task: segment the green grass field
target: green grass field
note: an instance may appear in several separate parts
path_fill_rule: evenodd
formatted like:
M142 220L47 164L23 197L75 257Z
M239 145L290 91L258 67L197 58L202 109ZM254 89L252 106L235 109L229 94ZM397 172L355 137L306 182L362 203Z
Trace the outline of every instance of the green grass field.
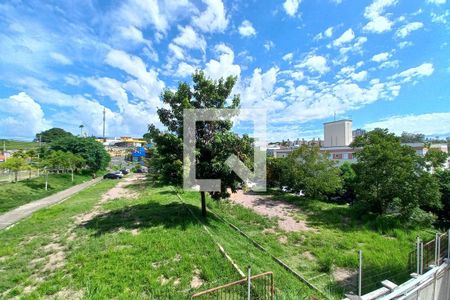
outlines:
M13 183L6 182L0 183L0 214L32 201L37 200L63 190L75 185L91 179L91 176L74 174L74 182L71 182L71 174L50 174L48 180L48 191L45 190L45 177L42 176Z
M101 182L79 193L62 203L42 210L6 231L0 231L0 298L9 299L19 295L21 299L34 299L47 297L62 298L73 297L95 299L187 299L194 293L239 279L239 274L223 256L203 227L203 223L243 272L251 265L253 274L269 271L274 272L276 292L276 299L323 299L321 295L301 282L224 222L221 218L234 223L271 252L286 262L334 299L340 299L344 290L333 278L332 274L341 268L353 271L357 265L357 249L363 249L366 269L379 274L387 271L396 276L406 267L407 254L412 248L415 237L418 233L424 238L433 234L423 230L407 230L396 229L382 233L373 228L373 224L356 222L351 219L353 213L348 206L323 203L318 201L301 201L297 198L286 197L288 201L295 201L302 209L302 213L295 217L306 221L314 231L288 233L275 228L277 220L261 216L248 209L224 201L218 202L208 201L209 209L218 214L219 218L210 213L205 222L200 216L199 193L179 193L186 204L180 201L172 188L156 186L149 182L143 182L124 188L138 197L101 201L102 195L118 183L111 180ZM366 277L367 287L370 282L378 279ZM192 286L194 280L201 285ZM196 217L191 216L190 209Z
M21 150L26 150L39 147L39 143L37 142L20 141L16 140L10 140L0 139L0 149L4 150L3 149L4 144L5 145L7 150L18 150L23 149Z

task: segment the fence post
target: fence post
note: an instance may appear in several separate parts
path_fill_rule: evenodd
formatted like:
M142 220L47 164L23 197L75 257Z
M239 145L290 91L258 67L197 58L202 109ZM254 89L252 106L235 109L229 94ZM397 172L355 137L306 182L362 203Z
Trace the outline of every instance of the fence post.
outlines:
M421 237L417 236L416 243L416 273L419 274L420 274L420 238Z
M436 233L435 238L435 266L438 266L439 264L439 254L440 250L439 245L439 240L440 238L439 233Z
M361 297L362 293L362 250L359 250L359 263L358 280L358 296Z
M420 258L421 256L420 261L420 274L423 274L424 260L423 254L424 248L423 242L421 242L420 245Z
M447 257L450 261L450 228L447 233L447 243L448 241L447 245L448 243L447 248ZM450 286L450 281L449 284Z
M248 270L247 285L247 300L250 300L251 298L251 268L252 267L248 266Z

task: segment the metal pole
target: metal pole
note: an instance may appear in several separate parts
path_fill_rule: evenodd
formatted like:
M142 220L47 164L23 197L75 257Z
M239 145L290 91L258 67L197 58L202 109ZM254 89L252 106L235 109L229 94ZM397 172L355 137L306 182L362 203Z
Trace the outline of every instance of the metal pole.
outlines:
M420 244L420 258L421 256L420 261L420 274L423 274L424 259L423 254L424 246L422 241Z
M361 297L362 295L362 250L359 250L359 263L358 280L358 296Z
M438 249L439 245L438 246L439 242L439 233L436 233L435 236L435 266L438 266L439 262L438 259L439 247Z
M419 274L420 274L420 238L421 237L417 236L416 245L416 273Z
M447 250L447 257L450 261L450 228L447 233L447 243L448 241Z
M247 299L250 300L251 300L251 268L252 267L248 266L248 271L247 284L248 282L247 287Z

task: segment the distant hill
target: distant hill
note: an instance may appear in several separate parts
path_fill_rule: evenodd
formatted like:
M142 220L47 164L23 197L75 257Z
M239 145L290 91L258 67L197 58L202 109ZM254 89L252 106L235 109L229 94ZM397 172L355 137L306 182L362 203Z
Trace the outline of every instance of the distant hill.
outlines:
M0 151L3 151L4 143L6 147L6 150L20 150L18 149L26 150L39 147L39 143L38 142L20 141L16 140L0 139Z

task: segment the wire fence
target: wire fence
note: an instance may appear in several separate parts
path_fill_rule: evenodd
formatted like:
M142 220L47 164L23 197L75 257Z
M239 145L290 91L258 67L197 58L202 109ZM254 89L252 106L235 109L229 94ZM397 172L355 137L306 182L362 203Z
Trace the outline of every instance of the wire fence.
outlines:
M266 272L258 275L247 277L237 281L223 285L197 293L191 296L191 299L199 299L197 300L205 299L238 300L242 299L263 300L274 300L274 281L272 272Z
M26 171L21 171L17 172L17 181L20 181L32 178L38 177L39 175L38 171L36 170L24 170ZM15 172L7 171L5 172L0 172L0 182L12 182L15 180L15 176L16 176Z

